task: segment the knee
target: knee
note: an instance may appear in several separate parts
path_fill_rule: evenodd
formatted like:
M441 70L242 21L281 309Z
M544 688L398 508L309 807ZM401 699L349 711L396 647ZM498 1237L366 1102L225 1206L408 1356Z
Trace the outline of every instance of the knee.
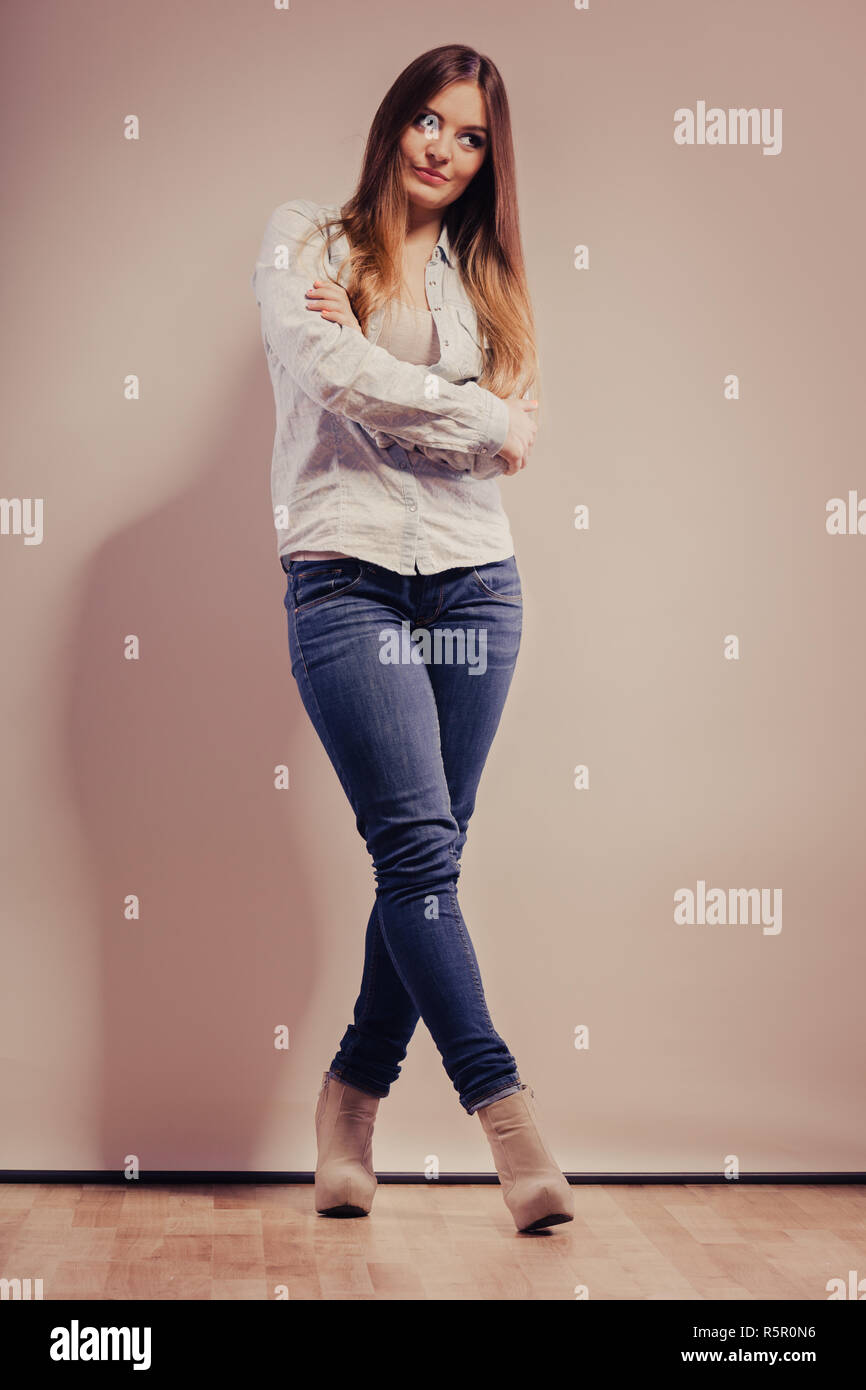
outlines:
M388 822L367 833L367 846L373 860L378 887L412 885L416 890L425 883L432 885L455 882L459 876L461 843L459 829L453 817L438 816L433 818L414 818Z

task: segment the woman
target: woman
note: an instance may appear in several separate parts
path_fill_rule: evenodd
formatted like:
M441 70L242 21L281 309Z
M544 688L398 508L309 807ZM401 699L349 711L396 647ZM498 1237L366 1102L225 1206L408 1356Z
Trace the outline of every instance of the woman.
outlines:
M354 1014L322 1083L317 1106L316 1210L331 1217L368 1214L373 1202L372 1130L379 1102L397 1078L419 1016L430 1030L463 1108L480 1116L517 1229L530 1231L574 1218L571 1189L538 1132L531 1096L488 1012L476 958L456 897L461 855L482 769L500 719L521 640L521 584L496 475L521 470L535 438L534 401L517 393L534 380L537 358L518 227L508 103L501 77L490 60L459 44L423 53L395 80L373 120L357 191L341 208L299 200L280 205L270 217L252 279L277 408L271 491L286 593L292 671L306 709L340 778L373 861L377 894L366 928L364 968Z

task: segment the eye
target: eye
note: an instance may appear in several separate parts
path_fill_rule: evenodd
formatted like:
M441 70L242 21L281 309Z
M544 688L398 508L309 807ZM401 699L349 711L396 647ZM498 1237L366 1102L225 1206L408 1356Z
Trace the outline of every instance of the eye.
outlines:
M420 112L413 122L413 125L422 128L429 139L435 139L439 134L440 129L438 119L433 112ZM472 142L468 147L474 149L484 148L485 136L472 132L467 132L458 139Z
M422 112L415 118L414 125L421 126L424 130L426 136L431 139L436 138L439 133L439 125L437 117L432 112Z

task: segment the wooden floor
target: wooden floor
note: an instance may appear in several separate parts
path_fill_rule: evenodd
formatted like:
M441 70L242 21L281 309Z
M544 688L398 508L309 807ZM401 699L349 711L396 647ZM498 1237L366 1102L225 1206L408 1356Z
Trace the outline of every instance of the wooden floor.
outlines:
M580 1287L593 1299L826 1300L828 1279L866 1276L866 1187L762 1185L575 1185L576 1220L536 1235L518 1235L497 1186L380 1184L370 1217L339 1221L315 1215L312 1185L138 1187L134 1190L102 1185L0 1185L0 1278L42 1278L44 1299L197 1299L574 1300Z

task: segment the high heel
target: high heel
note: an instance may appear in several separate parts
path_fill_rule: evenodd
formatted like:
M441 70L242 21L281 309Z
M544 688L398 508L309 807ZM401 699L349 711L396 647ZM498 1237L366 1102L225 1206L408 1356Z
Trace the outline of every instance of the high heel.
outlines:
M372 1134L380 1098L346 1084L325 1072L317 1103L315 1122L318 1154L315 1175L315 1205L317 1213L333 1217L355 1217L369 1214L378 1182L372 1164Z
M534 1092L523 1083L520 1090L477 1110L490 1145L505 1201L519 1231L532 1231L574 1219L574 1202L569 1184L543 1140L538 1128L534 1105Z

